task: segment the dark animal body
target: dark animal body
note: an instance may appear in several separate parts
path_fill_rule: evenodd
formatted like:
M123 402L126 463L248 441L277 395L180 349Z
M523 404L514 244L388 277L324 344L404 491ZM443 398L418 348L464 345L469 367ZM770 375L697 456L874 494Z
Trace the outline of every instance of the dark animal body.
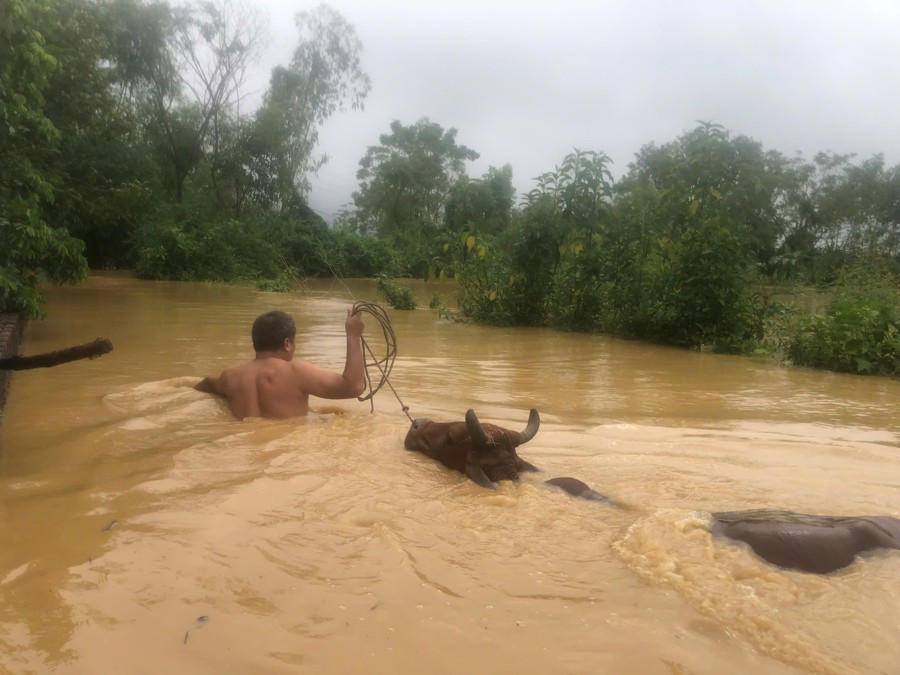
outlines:
M826 574L849 566L860 554L880 549L900 549L900 518L885 516L858 516L854 517L811 515L778 510L760 510L713 513L710 530L713 535L745 543L761 558L771 564L784 568L819 574ZM575 497L609 503L608 499L575 478L556 478L546 482L560 488Z
M420 452L449 468L462 472L479 485L494 489L499 480L518 480L521 473L540 470L518 456L516 448L532 439L539 429L540 419L537 411L532 408L526 428L521 432L511 430L488 423L481 424L473 409L468 409L465 421L449 422L435 422L426 418L420 418L413 421L407 434L404 444L407 449Z
M814 573L823 574L838 570L852 563L859 554L878 549L900 549L900 519L887 516L864 516L852 517L811 515L771 510L752 510L735 512L713 513L712 535L722 536L748 544L755 553L768 562L780 567Z
M612 501L604 495L597 492L580 480L570 477L559 477L545 481L545 484L559 488L573 496L582 499L612 504Z

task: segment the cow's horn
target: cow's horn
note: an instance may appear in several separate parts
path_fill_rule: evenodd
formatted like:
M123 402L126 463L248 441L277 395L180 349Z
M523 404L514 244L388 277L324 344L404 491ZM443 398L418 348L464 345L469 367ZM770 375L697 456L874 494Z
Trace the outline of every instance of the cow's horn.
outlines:
M490 441L473 409L468 409L465 418L468 431L476 445L486 445L490 443Z
M530 411L529 419L526 427L521 434L520 444L526 443L532 439L538 431L540 424L540 418L537 410L533 408Z

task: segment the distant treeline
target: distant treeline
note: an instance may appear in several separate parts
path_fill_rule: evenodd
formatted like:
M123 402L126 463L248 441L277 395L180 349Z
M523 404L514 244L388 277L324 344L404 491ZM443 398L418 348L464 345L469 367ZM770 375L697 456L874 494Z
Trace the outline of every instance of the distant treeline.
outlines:
M41 316L43 283L82 280L90 267L131 269L144 278L256 282L266 289L287 289L304 276L455 278L460 312L478 321L606 333L717 351L778 353L796 363L861 373L900 375L900 166L888 167L880 154L859 162L851 156L822 153L809 160L764 149L758 142L706 121L666 144L643 146L618 182L603 152L575 150L535 181L535 189L517 201L509 165L470 178L466 165L479 154L457 142L457 132L425 119L407 125L395 121L361 159L354 202L329 226L306 204L307 178L324 161L316 152L319 125L338 109L361 107L371 84L361 65L361 44L352 26L327 5L297 15L298 41L290 63L274 68L260 107L247 110L245 76L266 41L265 25L255 10L229 0L184 5L134 0L0 0L0 311ZM820 315L803 316L784 297L793 289L812 286L826 291L830 302Z

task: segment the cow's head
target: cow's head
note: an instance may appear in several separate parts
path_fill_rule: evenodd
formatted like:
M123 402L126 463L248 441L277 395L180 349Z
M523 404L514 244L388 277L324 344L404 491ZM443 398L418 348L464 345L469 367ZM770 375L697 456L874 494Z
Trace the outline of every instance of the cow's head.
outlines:
M516 448L532 439L538 431L540 419L537 411L532 408L526 428L521 432L509 430L492 424L480 422L473 409L466 412L465 422L436 422L426 419L417 419L412 423L405 440L405 448L419 451L451 468L465 473L470 479L485 487L494 488L497 480L517 480L522 471L538 471L535 467L517 455Z

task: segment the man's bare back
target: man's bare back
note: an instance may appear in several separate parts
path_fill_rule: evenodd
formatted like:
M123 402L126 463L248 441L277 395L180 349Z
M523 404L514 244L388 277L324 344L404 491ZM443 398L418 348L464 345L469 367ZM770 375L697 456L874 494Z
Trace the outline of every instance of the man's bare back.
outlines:
M294 358L296 330L292 319L282 312L270 312L257 318L252 331L256 357L249 362L227 368L217 377L207 377L194 387L199 390L225 397L232 412L238 419L249 417L284 418L308 414L310 395L328 399L341 399L358 397L365 389L365 363L360 340L364 326L361 315L353 315L348 311L345 327L347 343L347 354L343 373L334 372Z

